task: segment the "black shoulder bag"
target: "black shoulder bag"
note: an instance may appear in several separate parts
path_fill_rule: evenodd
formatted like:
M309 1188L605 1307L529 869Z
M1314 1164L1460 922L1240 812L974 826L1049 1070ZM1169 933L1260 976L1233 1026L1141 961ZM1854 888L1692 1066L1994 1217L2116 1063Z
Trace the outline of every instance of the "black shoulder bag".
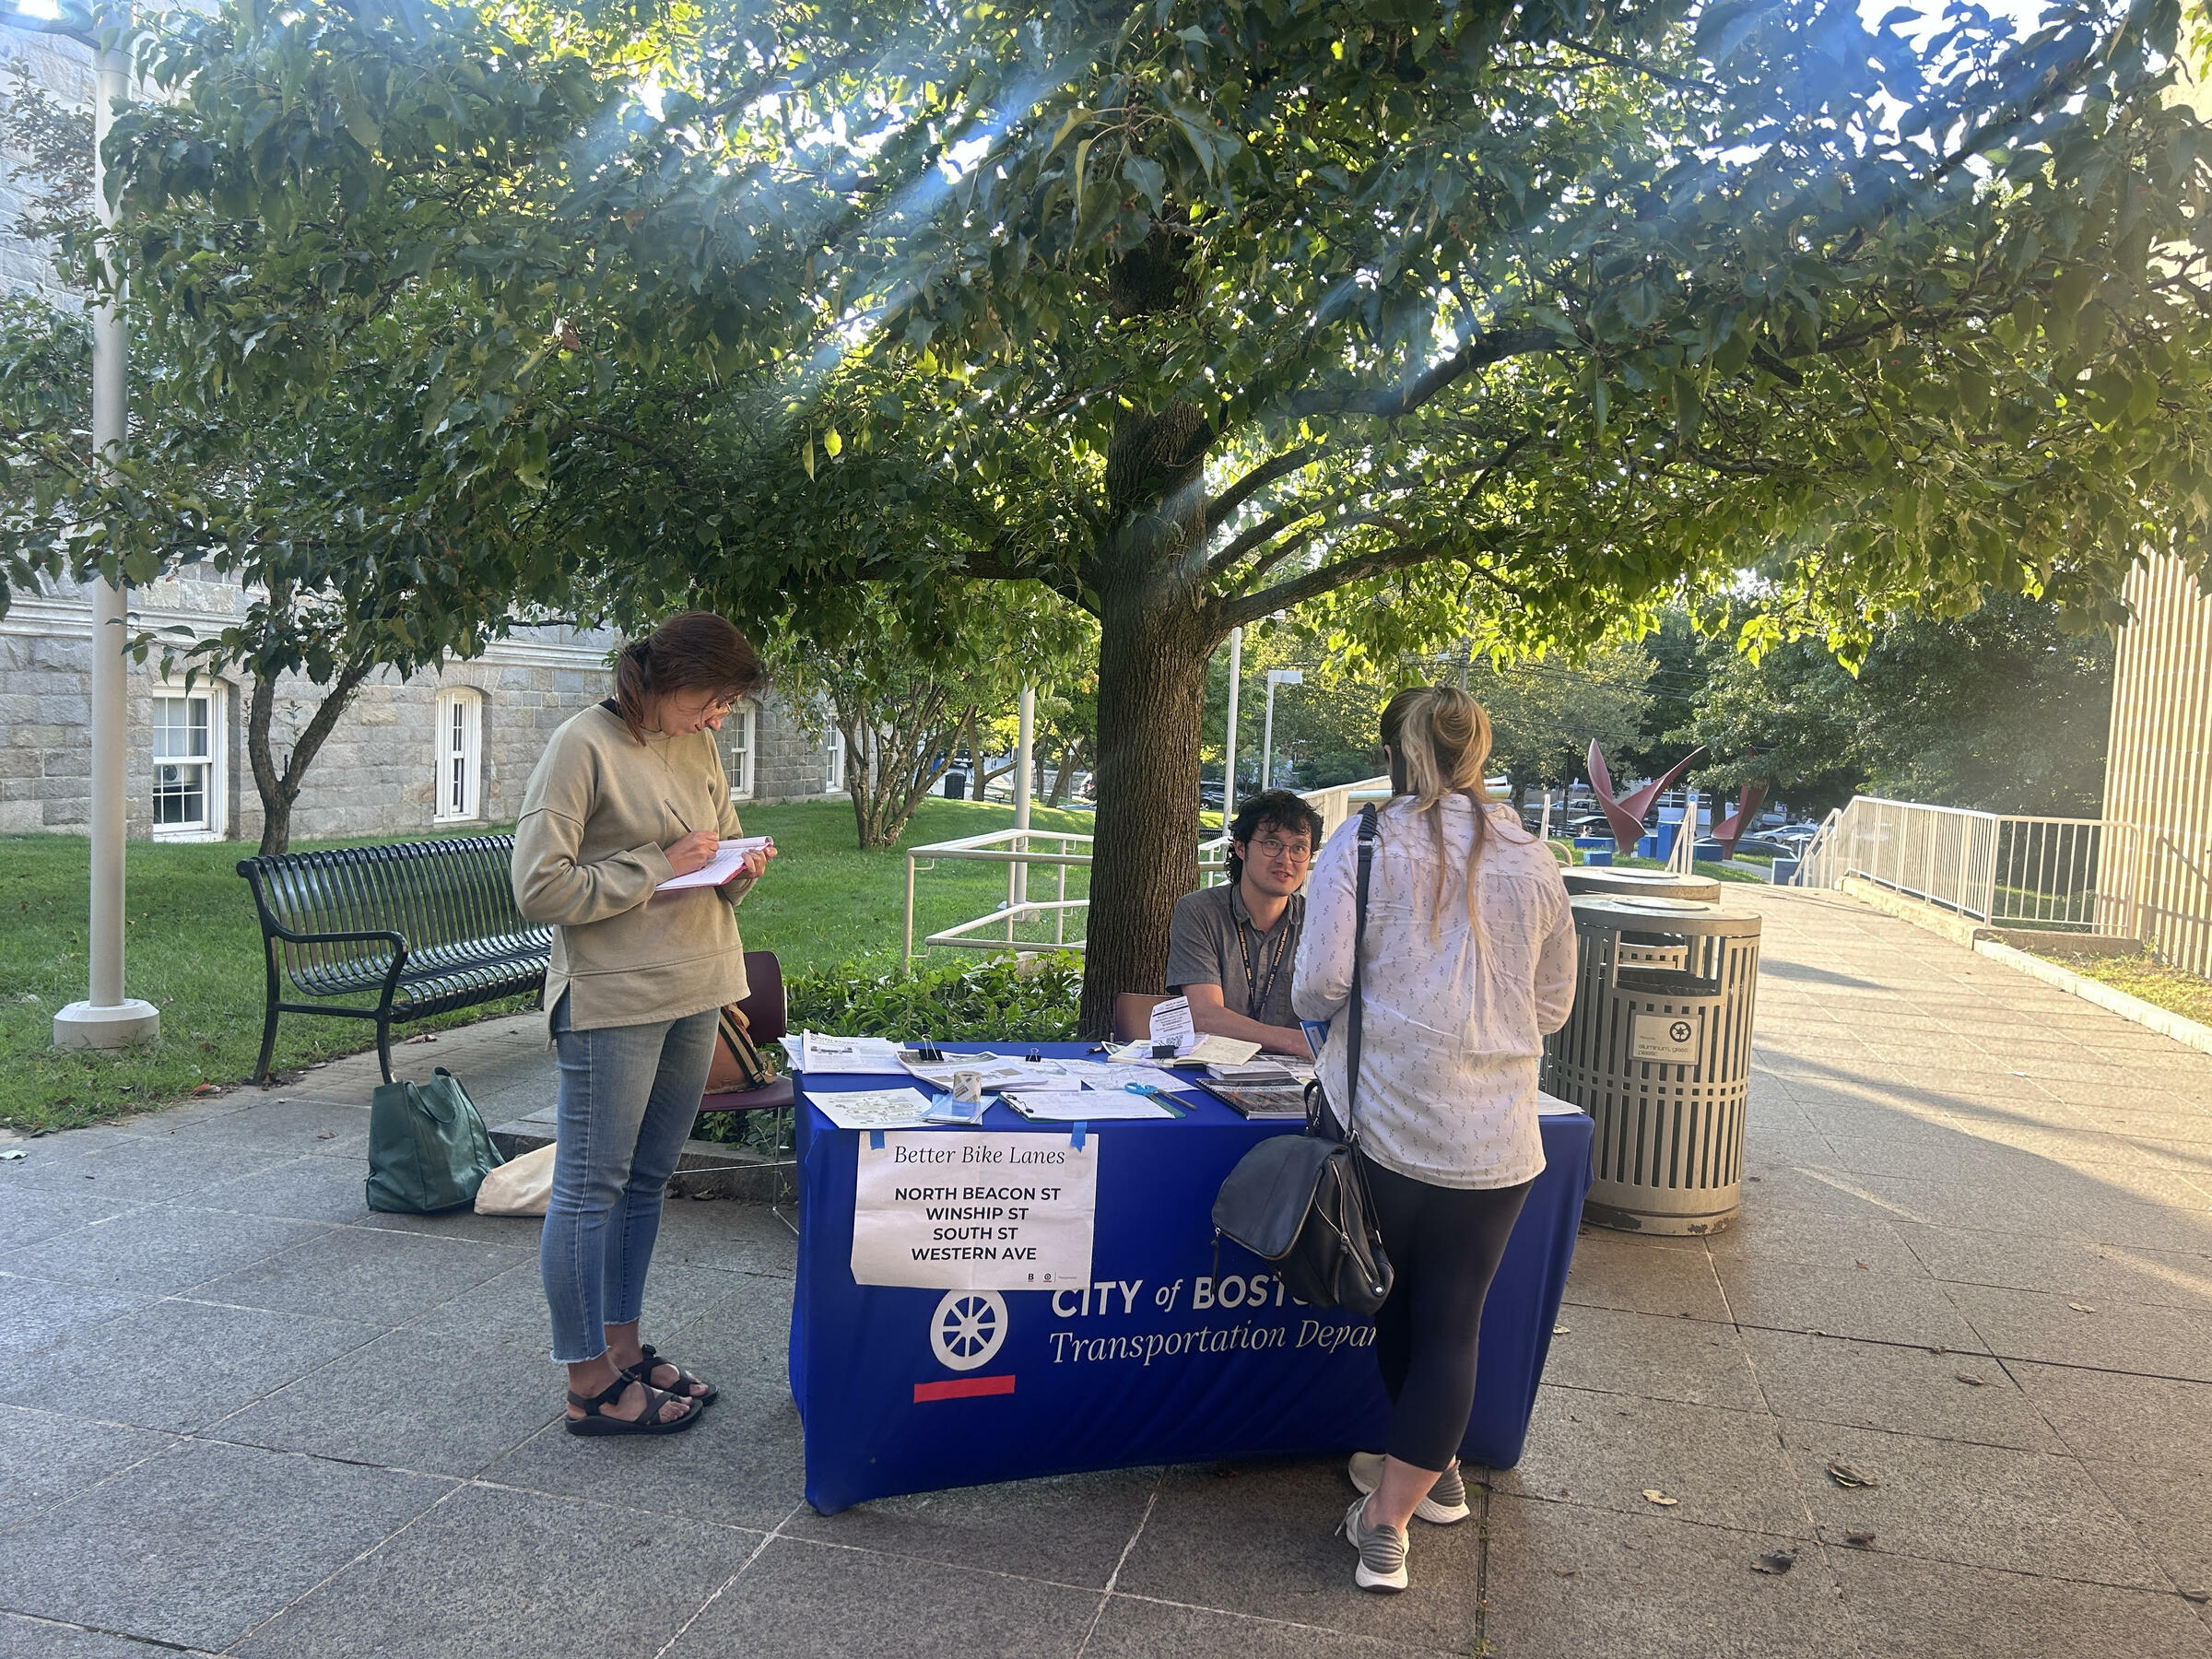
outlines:
M1307 1133L1271 1136L1247 1153L1225 1180L1213 1208L1217 1254L1223 1236L1272 1264L1288 1291L1307 1304L1371 1316L1389 1296L1394 1276L1372 1218L1372 1204L1359 1157L1355 1105L1361 1049L1361 946L1363 942L1376 828L1376 809L1369 805L1360 813L1353 967L1347 1038L1347 1097L1341 1139L1319 1079L1307 1086Z

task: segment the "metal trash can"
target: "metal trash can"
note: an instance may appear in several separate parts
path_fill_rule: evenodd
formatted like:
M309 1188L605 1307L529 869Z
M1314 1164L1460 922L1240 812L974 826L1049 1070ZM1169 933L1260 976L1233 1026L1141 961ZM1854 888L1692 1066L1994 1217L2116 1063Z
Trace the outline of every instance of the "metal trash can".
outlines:
M1618 897L1653 897L1715 903L1719 902L1721 884L1718 877L1679 874L1664 870L1577 867L1561 871L1569 894L1596 894Z
M1793 857L1776 856L1771 863L1770 873L1771 885L1783 886L1794 885L1801 860Z
M1587 1221L1612 1228L1676 1236L1709 1233L1728 1226L1739 1209L1761 917L1676 899L1587 895L1572 899L1580 962L1575 1006L1566 1025L1546 1041L1542 1088L1594 1118L1594 1182L1583 1210Z
M954 769L948 771L944 776L942 790L944 797L956 800L967 798L968 774L965 771Z

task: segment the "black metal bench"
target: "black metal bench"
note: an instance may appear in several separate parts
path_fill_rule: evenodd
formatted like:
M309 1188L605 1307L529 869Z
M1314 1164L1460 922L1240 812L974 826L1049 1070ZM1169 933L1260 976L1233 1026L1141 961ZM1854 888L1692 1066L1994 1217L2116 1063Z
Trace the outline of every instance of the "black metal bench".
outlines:
M549 957L551 930L525 921L516 905L511 886L512 836L465 838L249 858L236 865L253 893L264 935L267 984L265 1034L254 1080L266 1079L281 1012L321 1014L374 1020L382 1077L390 1082L392 1025L543 989ZM374 997L373 1006L283 1000L287 976L298 994L319 999Z

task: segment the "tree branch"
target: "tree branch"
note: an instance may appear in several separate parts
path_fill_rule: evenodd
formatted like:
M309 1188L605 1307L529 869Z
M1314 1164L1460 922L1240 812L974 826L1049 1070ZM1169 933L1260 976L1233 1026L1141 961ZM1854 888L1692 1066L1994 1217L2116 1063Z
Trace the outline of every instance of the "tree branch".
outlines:
M1293 418L1324 414L1361 414L1392 419L1414 412L1465 375L1513 357L1580 347L1581 343L1545 328L1525 328L1479 334L1458 351L1405 382L1385 391L1324 389L1292 399L1287 412Z
M1682 76L1650 67L1624 55L1605 51L1582 41L1563 41L1557 42L1562 49L1579 53L1596 60L1646 77L1665 86L1679 90L1717 91L1722 89L1712 82L1691 76Z
M1260 464L1221 492L1207 508L1206 528L1209 534L1221 526L1256 492L1284 475L1296 470L1316 457L1319 452L1315 446L1300 446Z
M1323 566L1268 589L1232 601L1223 606L1220 615L1227 626L1242 626L1363 579L1423 563L1444 555L1449 545L1440 538L1351 557Z

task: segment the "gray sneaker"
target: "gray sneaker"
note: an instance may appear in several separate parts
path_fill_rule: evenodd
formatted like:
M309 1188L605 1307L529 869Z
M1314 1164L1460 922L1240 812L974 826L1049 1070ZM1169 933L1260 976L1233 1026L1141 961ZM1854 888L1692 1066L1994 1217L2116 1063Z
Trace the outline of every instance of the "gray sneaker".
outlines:
M1354 1581L1362 1589L1378 1592L1404 1591L1409 1583L1406 1566L1406 1541L1402 1532L1387 1526L1367 1526L1361 1518L1366 1497L1355 1499L1338 1530L1359 1553Z
M1471 1512L1459 1464L1456 1459L1441 1476L1415 1511L1416 1517L1432 1524L1448 1525L1466 1519ZM1371 1494L1382 1483L1383 1454L1370 1453L1354 1453L1349 1459L1347 1473L1352 1484L1362 1495Z

